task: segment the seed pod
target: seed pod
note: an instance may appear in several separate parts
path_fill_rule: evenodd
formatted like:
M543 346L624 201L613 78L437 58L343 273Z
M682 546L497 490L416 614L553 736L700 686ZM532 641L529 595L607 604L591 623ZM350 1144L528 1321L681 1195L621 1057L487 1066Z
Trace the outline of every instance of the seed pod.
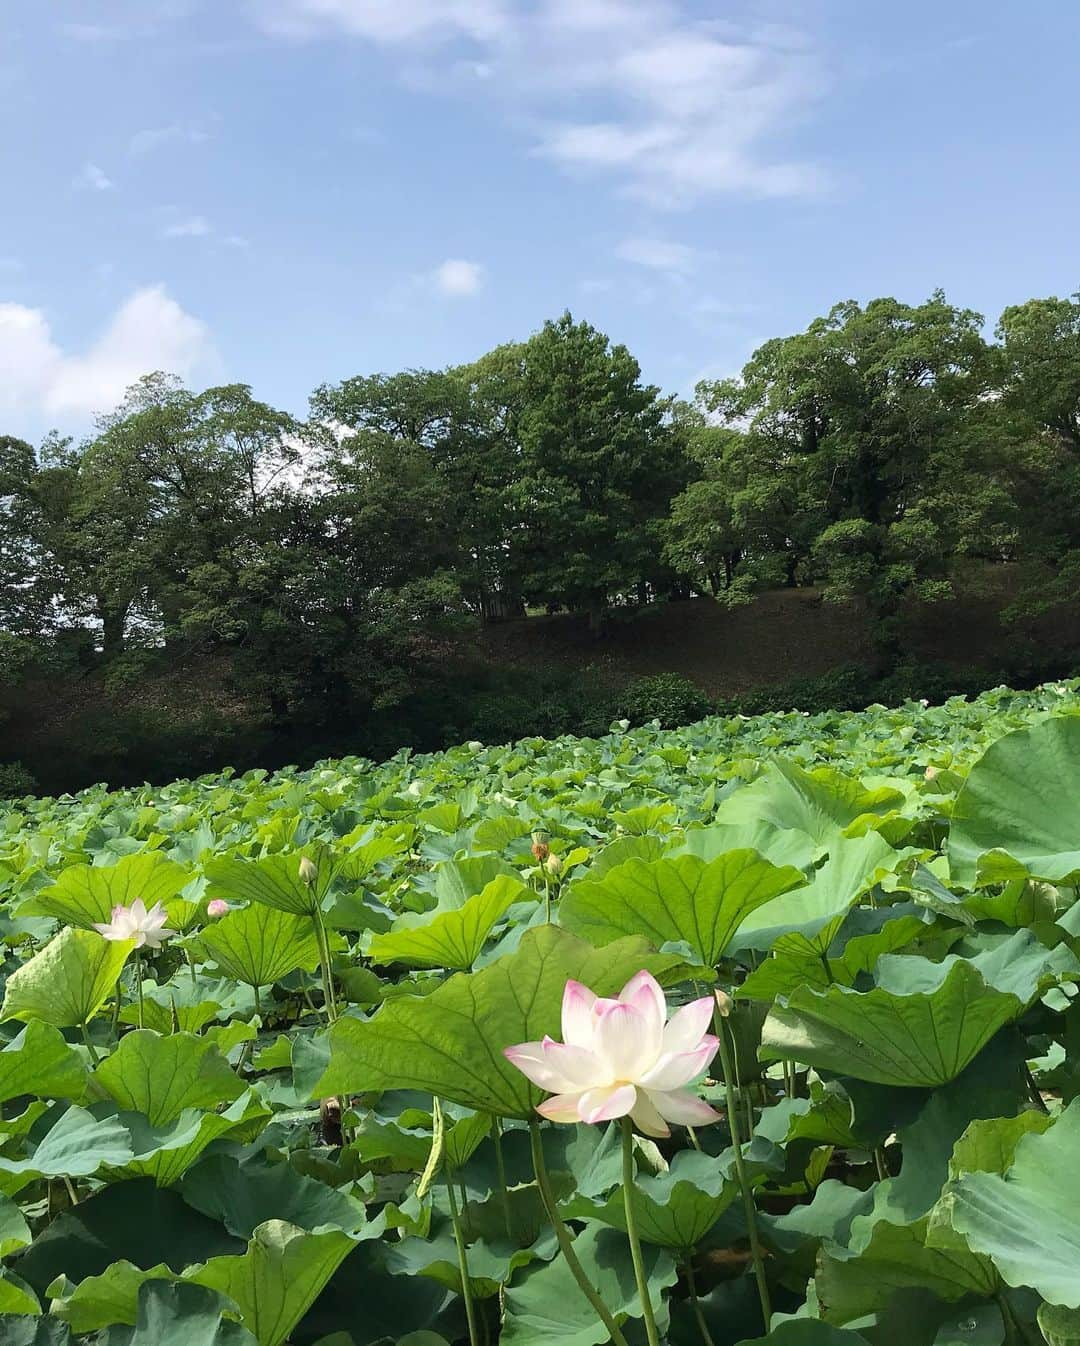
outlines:
M544 830L537 830L532 833L532 843L531 850L534 857L538 862L542 863L546 861L550 852L550 834Z

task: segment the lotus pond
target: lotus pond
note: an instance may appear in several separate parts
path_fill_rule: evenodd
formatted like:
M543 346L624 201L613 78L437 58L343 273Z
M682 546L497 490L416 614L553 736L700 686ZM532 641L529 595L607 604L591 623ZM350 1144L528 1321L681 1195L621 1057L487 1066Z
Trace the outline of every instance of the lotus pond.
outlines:
M601 740L562 739L288 769L0 804L0 1256L0 1346L376 1346L660 1346L987 1346L1080 1343L1080 681L929 706L710 720L675 731L617 725Z

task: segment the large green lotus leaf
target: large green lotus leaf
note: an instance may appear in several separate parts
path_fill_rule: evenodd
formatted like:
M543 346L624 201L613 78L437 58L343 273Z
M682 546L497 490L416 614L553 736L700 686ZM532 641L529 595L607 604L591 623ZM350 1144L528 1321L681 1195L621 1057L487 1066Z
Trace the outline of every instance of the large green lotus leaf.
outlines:
M19 1317L9 1312L0 1321L0 1346L69 1346L72 1341L70 1330L66 1324L52 1317L28 1316Z
M554 1261L529 1268L504 1291L504 1322L500 1340L503 1346L598 1346L609 1339L605 1328L581 1291L561 1256ZM641 1317L642 1310L627 1242L623 1234L592 1223L575 1239L574 1247L585 1273L618 1323ZM662 1291L673 1284L678 1276L674 1259L666 1250L648 1245L643 1248L645 1271L658 1328L665 1333L669 1311Z
M398 919L389 933L373 936L367 953L373 962L385 965L397 963L412 967L440 967L452 970L463 970L471 968L495 925L514 902L535 897L517 877L498 875L479 892L465 899L462 905L420 914L411 913Z
M57 1028L34 1018L0 1052L0 1103L25 1095L55 1098L78 1099L86 1089L86 1073L79 1053L67 1043Z
M273 1164L256 1161L241 1164L233 1155L221 1153L208 1156L185 1175L179 1189L187 1203L195 1209L219 1221L233 1234L248 1240L259 1225L274 1217L309 1232L321 1226L335 1226L349 1233L357 1233L367 1222L365 1206L359 1200L300 1173L286 1161Z
M11 1314L30 1315L40 1312L40 1306L33 1290L11 1271L5 1269L0 1272L0 1316Z
M1080 794L1080 716L1051 718L999 738L973 766L953 805L947 850L952 876L958 885L971 885L980 880L992 882L1025 874L1054 883L1073 881L1080 873L1080 819L1072 803Z
M75 926L88 929L95 923L108 923L115 905L130 906L135 899L141 898L147 907L173 899L192 878L189 872L157 851L144 851L124 856L112 865L72 865L62 871L54 884L41 890L20 909L23 913L44 913Z
M435 896L437 911L448 911L461 908L473 897L481 893L497 878L506 878L521 883L520 872L497 856L486 855L457 860L449 860L439 864L429 874L416 876L414 883L417 888L429 891Z
M757 779L722 800L716 811L715 822L719 824L758 825L764 822L783 830L794 829L810 836L820 849L829 849L839 834L866 815L881 815L904 804L904 794L890 787L867 789L859 782L827 767L810 772L790 762L769 762Z
M152 1126L142 1114L128 1111L120 1114L131 1135L133 1157L110 1173L115 1177L151 1177L162 1187L173 1185L197 1160L211 1143L233 1134L246 1139L260 1131L272 1113L262 1097L252 1089L247 1089L223 1112L204 1112L194 1109L186 1109L170 1122L160 1126Z
M608 872L600 881L584 879L572 885L560 901L559 919L562 926L599 947L627 935L643 936L657 947L670 943L686 943L701 964L712 967L720 960L737 929L752 912L805 881L801 872L793 867L778 868L751 849L727 853L708 863L691 854L648 862L634 858Z
M776 1325L767 1337L741 1340L736 1346L869 1346L868 1339L859 1333L845 1328L839 1328L816 1319L791 1319Z
M500 1116L530 1118L543 1095L502 1055L505 1046L542 1039L545 1034L561 1037L561 1004L566 981L575 978L601 995L613 995L639 970L648 969L662 981L665 972L686 967L677 956L654 953L643 939L627 938L598 950L557 927L545 926L526 931L518 950L478 972L456 974L426 997L401 997L387 1002L368 1022L342 1017L330 1030L331 1060L313 1095L321 1097L390 1089L414 1089Z
M760 1054L763 1060L791 1060L877 1083L907 1087L934 1087L956 1077L1003 1025L1018 1017L1039 991L1069 972L1071 956L1066 949L1049 951L1026 932L1018 932L999 947L971 962L951 956L940 964L913 956L889 956L879 960L878 985L867 993L836 985L823 992L801 987L782 1005L773 1006L765 1023Z
M112 993L133 945L131 941L107 941L94 932L67 927L39 952L15 971L7 980L0 1019L38 1020L59 1028L88 1024Z
M821 1251L816 1278L817 1297L824 1317L841 1326L885 1309L895 1291L913 1288L928 1290L947 1302L956 1302L971 1294L990 1299L998 1288L998 1278L989 1258L961 1250L930 1247L925 1244L926 1219L903 1226L882 1221L875 1225L868 1243L856 1254L833 1245Z
M30 1244L32 1237L31 1230L20 1208L7 1197L0 1196L0 1257L6 1257Z
M775 952L748 975L737 991L738 997L772 1002L779 996L789 996L801 985L824 991L832 984L854 986L859 976L872 970L882 956L903 948L928 930L926 924L918 915L904 915L888 922L876 932L851 938L835 953L835 940L824 958L808 950Z
M254 905L231 912L200 932L200 944L222 973L252 987L264 987L272 985L297 969L311 970L319 963L319 949L311 917L271 906Z
M165 1037L150 1030L139 1030L125 1035L114 1052L95 1070L93 1079L98 1088L113 1099L121 1109L143 1113L152 1126L159 1127L173 1122L186 1109L212 1109L223 1103L231 1102L244 1092L244 1085L212 1042L189 1033L178 1033Z
M777 898L748 917L739 928L733 948L765 950L775 946L778 952L808 950L819 954L827 950L851 908L878 881L893 870L903 857L875 831L856 838L834 838L830 844L829 858L813 875L809 884Z
M454 1235L449 1220L437 1218L424 1238L408 1237L388 1246L385 1265L392 1274L413 1277L419 1276L436 1281L459 1296L462 1284ZM469 1284L477 1298L493 1298L510 1281L515 1271L539 1259L550 1260L557 1250L554 1233L546 1228L533 1245L522 1247L507 1238L505 1232L490 1243L479 1237L473 1237L468 1250Z
M708 1233L739 1194L738 1183L729 1171L731 1165L699 1151L687 1150L676 1155L667 1171L655 1176L638 1176L633 1192L634 1207L639 1234L646 1242L688 1253ZM626 1232L624 1195L620 1186L605 1199L577 1196L561 1208L566 1218L595 1220Z
M150 1179L137 1179L108 1185L54 1219L37 1237L19 1261L20 1274L41 1294L59 1276L75 1282L103 1274L115 1262L128 1261L145 1270L164 1262L175 1273L211 1257L242 1251L245 1244L187 1204L173 1191L157 1188Z
M235 1310L227 1299L209 1288L191 1283L153 1280L139 1288L134 1327L118 1326L109 1329L101 1339L99 1346L257 1346L257 1339L240 1323L222 1315Z
M1024 1136L1034 1133L1041 1134L1051 1126L1052 1120L1048 1114L1032 1109L1026 1109L1014 1117L997 1117L977 1120L971 1123L956 1143L949 1165L949 1177L955 1179L972 1172L988 1172L1003 1174L1012 1166L1017 1145Z
M91 1176L106 1166L121 1165L131 1159L133 1151L129 1131L117 1117L97 1118L92 1112L75 1106L66 1109L25 1159L16 1159L0 1155L0 1189L11 1195L31 1182L43 1178L82 1178Z
M50 1312L67 1323L75 1334L96 1332L115 1324L135 1325L140 1288L148 1281L165 1279L171 1281L174 1275L164 1263L145 1270L122 1260L111 1264L102 1274L85 1278L66 1295L56 1296L54 1286L50 1292L53 1296Z
M208 881L205 896L210 899L243 900L297 915L311 916L320 903L337 872L337 862L330 848L322 843L314 843L296 851L271 854L255 860L232 856L218 856L206 863L205 872ZM300 861L306 857L316 866L316 879L308 885L300 876Z
M1044 1337L1048 1346L1080 1346L1080 1311L1055 1305L1044 1303L1038 1309L1038 1326Z
M244 1323L262 1346L281 1346L355 1244L347 1234L335 1229L311 1234L280 1220L269 1220L256 1229L244 1255L214 1258L185 1278L220 1292L237 1305Z
M1029 1134L1018 1141L1012 1165L1004 1176L986 1171L969 1172L947 1187L941 1205L953 1230L963 1236L969 1248L992 1259L1003 1280L1012 1287L1031 1286L1050 1303L1074 1309L1080 1308L1080 1099L1070 1105L1044 1134Z
M782 829L764 819L750 821L689 828L675 837L663 853L672 857L688 854L695 855L708 863L731 851L749 849L757 852L778 866L793 866L800 870L808 870L820 851L818 844L806 833L794 828ZM591 871L590 877L600 877ZM657 858L651 854L645 858Z

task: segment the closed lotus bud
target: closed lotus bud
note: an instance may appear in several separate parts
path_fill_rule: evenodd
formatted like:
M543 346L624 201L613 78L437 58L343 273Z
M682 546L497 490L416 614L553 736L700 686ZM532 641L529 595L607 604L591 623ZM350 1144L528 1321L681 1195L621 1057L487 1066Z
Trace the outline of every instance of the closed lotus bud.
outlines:
M224 899L213 899L208 903L207 912L210 917L217 918L226 915L229 910L229 905Z
M299 876L302 882L309 886L314 883L317 877L317 868L313 862L306 856L300 858L299 867Z
M559 856L554 853L550 853L545 862L545 867L548 873L554 876L559 874L563 867L563 863Z
M938 768L931 765L926 767L924 774L925 779L928 781L932 781L938 776Z
M534 857L537 861L542 863L547 860L550 853L550 834L544 830L537 830L532 833L532 843L531 850Z
M722 1017L726 1018L730 1015L733 1008L733 1000L724 990L716 990L714 994L718 1011Z

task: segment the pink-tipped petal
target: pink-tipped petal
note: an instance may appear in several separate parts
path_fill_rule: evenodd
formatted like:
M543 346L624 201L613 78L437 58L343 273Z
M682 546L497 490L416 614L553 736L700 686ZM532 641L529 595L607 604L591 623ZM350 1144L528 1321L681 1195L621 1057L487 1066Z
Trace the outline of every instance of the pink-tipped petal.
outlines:
M658 1054L661 1049L661 1041L667 1013L666 1001L660 985L648 971L642 970L627 982L620 993L619 1000L633 1006L640 1014L650 1041L650 1047Z
M562 1006L562 1036L566 1044L587 1049L592 1046L593 1020L593 1010L597 997L592 991L577 981L571 979L565 984Z
M675 1054L693 1050L699 1045L712 1020L714 1001L709 996L692 1002L676 1011L665 1027L663 1037L663 1050L665 1054Z
M636 1103L630 1114L631 1119L637 1129L644 1135L659 1138L669 1136L671 1131L650 1100L648 1094L642 1089L638 1089Z
M549 1059L542 1043L524 1043L504 1048L504 1056L515 1066L534 1084L543 1089L556 1094L581 1091L581 1086L563 1076Z
M633 1085L624 1084L592 1089L581 1095L578 1104L578 1115L582 1121L592 1124L611 1120L627 1115L635 1105L637 1098L637 1091Z
M554 1095L538 1105L536 1111L547 1119L555 1122L570 1123L576 1123L580 1121L579 1106L581 1095L577 1093L571 1094L567 1093Z
M656 1062L657 1044L650 1040L647 1022L635 1006L617 1001L614 1006L597 1020L594 1032L594 1052L606 1073L607 1081L615 1080L634 1081Z
M719 1043L717 1037L705 1036L698 1047L691 1051L662 1056L655 1066L641 1077L640 1083L644 1088L666 1091L686 1086L701 1075L711 1062L718 1049Z
M705 1125L720 1119L720 1114L708 1104L687 1090L661 1091L649 1090L649 1099L663 1118L678 1125L697 1126Z
M573 1088L586 1089L604 1081L602 1065L592 1052L580 1047L555 1042L549 1038L545 1038L542 1044L544 1058L562 1079L571 1082L559 1088L558 1092L568 1092Z

